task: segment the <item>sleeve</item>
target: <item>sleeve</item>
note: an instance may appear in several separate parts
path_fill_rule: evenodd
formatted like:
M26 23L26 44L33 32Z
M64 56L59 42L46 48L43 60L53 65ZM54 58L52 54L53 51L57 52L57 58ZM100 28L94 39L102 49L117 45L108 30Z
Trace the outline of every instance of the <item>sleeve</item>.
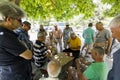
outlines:
M96 75L93 69L92 68L91 64L85 71L84 73L85 77L87 77L88 80L94 79L94 78Z
M81 39L79 37L77 41L79 47L80 45L81 47Z
M107 29L106 33L105 38L106 36L106 39L112 38L111 37L110 33Z
M24 41L28 48L31 49L31 43L29 39L27 38L25 34L21 34L20 37L21 35L21 40Z
M11 35L7 34L5 36L4 34L3 41L4 39L2 46L7 52L16 56L18 56L26 50L27 50L25 46L19 42L19 41L16 36Z

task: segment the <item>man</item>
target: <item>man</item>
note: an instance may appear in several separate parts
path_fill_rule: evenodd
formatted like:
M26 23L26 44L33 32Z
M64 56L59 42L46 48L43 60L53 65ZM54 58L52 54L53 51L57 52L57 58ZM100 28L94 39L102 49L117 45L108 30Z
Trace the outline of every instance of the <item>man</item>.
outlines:
M59 43L60 51L62 51L62 32L60 28L59 29L56 23L54 26L54 30L52 31L53 33L53 35L57 42L56 43L56 48L58 43Z
M72 56L76 58L75 59L79 57L80 49L81 45L81 41L79 37L78 38L74 32L73 32L69 35L71 36L69 40L68 39L69 48L62 51L64 52L68 52L72 53Z
M96 38L94 45L94 47L97 46L103 47L105 50L107 55L111 54L110 53L109 50L110 52L110 48L112 39L109 31L103 27L103 23L102 22L98 22L97 24L96 22L96 29L98 30L98 34L97 32L95 39Z
M40 68L44 67L44 66L47 62L47 58L51 57L50 56L50 52L47 48L44 43L46 36L46 35L42 33L38 33L37 37L37 41L36 39L33 49L33 61L35 66L33 66L33 74L35 75L34 78L36 80L38 80L40 78L40 74L41 74Z
M70 33L74 31L73 30L70 26L69 28L69 23L66 23L66 26L64 30L63 31L63 39L64 45L64 49L67 49L68 48L68 44L67 43L70 37Z
M76 76L76 80L106 80L108 71L107 66L104 61L103 59L104 55L104 49L100 47L94 47L92 50L92 57L94 60L94 62L90 64L89 62L89 65L85 71L83 73L82 71L82 67L83 69L82 64L84 63L80 62L82 60L78 59L76 60L77 70L76 69L77 75ZM69 73L68 80L72 80L71 79L72 76L70 74L73 68L71 67L70 66L69 71L68 75ZM87 62L86 63L87 65Z
M47 37L47 33L42 24L41 23L38 33L42 33L46 35Z
M56 61L57 60L53 60L49 62L47 66L47 69L49 77L44 80L46 80L59 80L58 76L59 76L60 71L61 73L61 67L60 62ZM39 80L43 80L44 79L41 79Z
M88 26L88 28L83 31L83 37L85 40L85 42L82 48L82 49L81 53L86 46L86 51L85 55L86 57L89 51L90 53L93 46L93 44L95 40L95 32L92 28L93 24L91 23L89 23Z
M24 16L24 13L19 7L12 3L5 1L0 1L0 14L2 14L2 18L0 19L2 19L0 25L0 80L31 80L31 72L30 72L28 67L30 67L29 65L29 61L32 57L32 55L31 51L27 49L24 45L21 44L17 38L16 34L12 31L17 28L19 27L17 26L21 26L21 22L20 22L22 17Z
M29 39L28 31L30 30L31 26L31 25L28 21L24 21L22 24L22 27L19 28L13 31L18 35L18 38L21 42L22 40L26 46L29 50L32 50L32 46L33 48L32 43Z
M120 80L120 74L119 76L120 70L120 48L117 48L119 49L115 51L113 55L113 66L108 75L108 79L106 80ZM111 30L112 34L112 37L118 40L119 43L120 41L120 15L116 16L110 23L109 26Z

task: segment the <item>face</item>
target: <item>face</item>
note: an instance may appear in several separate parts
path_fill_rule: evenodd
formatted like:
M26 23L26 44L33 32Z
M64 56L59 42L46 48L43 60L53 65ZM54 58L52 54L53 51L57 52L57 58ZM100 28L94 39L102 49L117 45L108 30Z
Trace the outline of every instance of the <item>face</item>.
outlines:
M30 27L26 25L24 25L24 29L27 31L31 30L30 29Z
M7 22L9 22L9 25L8 25L11 30L17 29L17 28L21 26L21 19L19 18L7 18Z
M96 29L100 31L102 29L102 25L100 24L96 24Z
M112 37L115 38L120 42L120 26L118 27L114 27L110 28L112 33Z
M74 39L77 37L75 35L71 35L71 39L75 40Z

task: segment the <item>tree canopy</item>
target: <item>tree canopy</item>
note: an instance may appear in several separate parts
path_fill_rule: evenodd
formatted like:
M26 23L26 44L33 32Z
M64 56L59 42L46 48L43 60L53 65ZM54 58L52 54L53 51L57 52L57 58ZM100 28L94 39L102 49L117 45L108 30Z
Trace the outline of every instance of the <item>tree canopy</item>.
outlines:
M31 17L33 19L39 19L43 20L48 19L51 17L53 17L58 20L66 20L72 18L73 18L73 16L81 14L84 14L84 18L87 18L92 16L94 11L95 6L92 0L21 0L20 6L27 12L28 17Z
M105 11L104 14L108 16L112 16L112 17L117 15L120 14L120 8L119 10L120 4L120 0L103 0L101 1L105 4L110 4L111 6L111 8Z
M15 2L18 6L20 3L20 5L26 12L28 16L29 17L33 19L41 20L45 20L50 18L53 17L58 20L65 20L73 18L73 16L81 14L84 14L84 18L88 18L89 17L94 16L95 11L95 7L98 5L95 5L93 1L98 1L96 0L10 0L8 1L12 1ZM105 16L115 16L119 14L120 13L120 9L118 9L120 6L120 0L99 0L101 1L105 4L107 4L111 6L111 8L105 10L104 13Z

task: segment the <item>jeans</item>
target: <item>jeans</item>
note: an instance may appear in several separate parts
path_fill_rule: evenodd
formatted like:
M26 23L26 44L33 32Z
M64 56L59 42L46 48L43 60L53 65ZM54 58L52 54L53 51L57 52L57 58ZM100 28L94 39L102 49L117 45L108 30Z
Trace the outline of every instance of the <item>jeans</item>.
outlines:
M28 63L22 63L13 65L5 66L0 66L0 80L32 80L31 77L31 73L29 67L31 67L26 64Z

